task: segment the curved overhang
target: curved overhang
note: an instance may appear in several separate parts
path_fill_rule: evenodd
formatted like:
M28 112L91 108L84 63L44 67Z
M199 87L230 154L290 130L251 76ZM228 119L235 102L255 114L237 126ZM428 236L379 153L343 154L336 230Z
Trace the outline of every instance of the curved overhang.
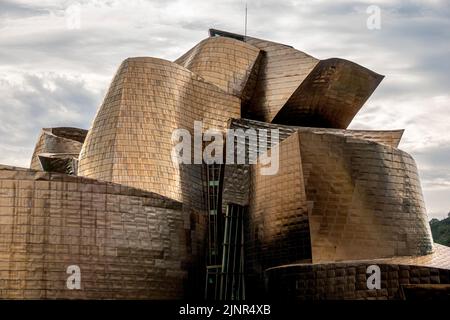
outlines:
M417 167L412 157L404 151L372 141L323 133L299 132L301 157L307 200L309 204L309 221L311 237L312 262L323 262L356 259L368 259L423 255L432 253L433 241L423 198Z
M361 264L386 264L407 265L423 267L446 269L450 269L450 247L435 243L433 246L433 251L427 254L418 256L400 256L388 258L367 259L356 259L328 262L337 265L354 264L358 263ZM317 262L313 263L310 261L299 261L295 263L285 264L268 268L264 271L269 271L294 267L304 267L316 265L323 265L325 262Z
M51 153L39 153L38 156L42 170L49 172L53 172L64 173L72 175L76 175L77 173L78 158L79 154L78 153L74 154L58 153L57 154Z
M310 132L319 134L323 133L336 135L348 138L358 138L376 142L387 146L398 147L400 141L403 134L404 130L388 130L384 131L378 130L350 130L326 128L301 127L276 124L241 118L239 119L230 119L228 125L230 129L235 130L237 136L241 135L241 130L248 132L255 130L256 135L261 130L278 130L279 136L279 142L283 141L296 132ZM230 202L237 203L241 205L247 205L249 192L249 176L250 164L227 164L224 169L223 198L224 203ZM247 151L256 146L249 146L249 141L247 138L245 149ZM267 145L271 147L270 142L270 138ZM235 143L237 142L239 138L235 138Z
M243 107L243 117L267 122L271 122L279 111L319 62L319 60L301 51L297 50L290 46L278 43L250 37L246 37L246 43L253 45L263 51L259 69L258 77L252 98Z
M436 244L434 252L420 257L412 257L406 256L387 259L347 260L324 263L312 263L305 261L300 261L296 263L276 266L264 270L265 286L267 294L266 298L281 301L310 300L349 300L362 299L401 300L418 299L422 300L439 299L445 298L450 292L450 280L448 275L450 267L450 247ZM380 288L375 289L369 285L368 275L376 273L380 276ZM376 280L372 277L372 285Z
M300 126L295 126L263 122L244 118L237 119L229 119L229 129L244 129L242 130L253 129L257 130L264 129L271 130L276 128L279 132L279 138L281 142L293 133L297 131L304 132L324 133L359 138L380 143L392 147L398 147L404 132L404 129L390 130L362 130L344 129L324 128Z
M195 205L203 205L202 195L201 164L184 165L180 166L172 161L171 151L175 144L172 140L172 135L176 129L184 129L193 134L194 121L203 121L203 131L212 128L223 131L226 127L228 118L240 117L240 99L225 92L189 70L173 62L156 58L141 57L126 59L121 65L97 114L81 151L78 171L79 175L126 185L157 193L179 201L189 202L192 198Z
M226 39L254 46L262 51L257 81L252 98L243 103L243 117L251 119L280 124L316 127L338 128L343 129L347 128L353 118L377 87L384 77L362 66L344 59L332 58L324 60L320 60L290 46L270 41L231 33L214 29L210 29L211 39Z
M212 38L206 38L174 62L190 70L203 78L208 82L217 86L226 92L242 99L246 91L252 91L250 87L254 86L256 82L256 78L251 74L257 74L258 64L258 60L260 56L260 50L252 45L231 38L221 37L216 37ZM252 83L248 82L253 79Z
M335 58L320 61L308 76L295 91L285 104L271 120L270 122L291 125L315 127L335 128L346 129L351 121L375 90L384 77L351 61Z
M60 154L79 154L83 143L87 134L87 130L70 127L57 127L53 128L44 128L42 129L34 150L31 161L30 168L36 170L43 170L39 159L39 155L45 153Z
M424 202L416 164L410 155L398 149L375 142L349 136L303 130L298 130L271 148L271 154L276 151L279 170L273 175L265 175L260 172L261 162L250 167L249 198L249 215L250 227L247 242L248 250L256 255L249 254L249 263L259 262L263 268L309 258L313 263L339 261L428 255L433 252L433 241Z

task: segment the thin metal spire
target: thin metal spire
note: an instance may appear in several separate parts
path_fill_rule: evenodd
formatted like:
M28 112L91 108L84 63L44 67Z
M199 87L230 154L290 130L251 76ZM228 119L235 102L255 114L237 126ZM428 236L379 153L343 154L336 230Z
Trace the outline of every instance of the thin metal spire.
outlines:
M245 23L244 38L244 42L246 42L247 32L247 1L245 4Z

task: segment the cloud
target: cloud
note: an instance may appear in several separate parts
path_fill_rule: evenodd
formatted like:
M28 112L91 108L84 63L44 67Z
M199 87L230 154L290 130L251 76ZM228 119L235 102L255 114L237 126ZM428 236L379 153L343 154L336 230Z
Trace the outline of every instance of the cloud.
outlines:
M1 5L0 9L0 18L5 19L16 19L25 18L33 16L39 16L49 14L49 10L39 8L34 5L30 3L26 4L4 0L0 4Z
M9 138L0 140L0 162L27 166L40 127L63 125L88 127L114 73L121 61L130 56L154 56L170 60L174 60L207 36L207 28L223 29L243 34L245 0L217 1L183 0L157 1L132 0L128 1L108 0L13 1L7 0L0 2L0 92L3 98L0 102L1 135L7 134ZM432 215L446 214L450 208L450 191L446 186L450 165L445 162L450 143L448 128L450 121L450 58L450 2L445 0L343 0L338 2L325 0L294 0L288 1L261 0L248 2L248 35L288 44L322 59L340 57L354 61L386 76L377 90L351 124L351 128L380 129L406 129L401 147L416 157L423 183L425 196ZM368 15L365 11L369 5L378 5L381 10L381 30L369 30L366 26ZM80 29L68 29L66 9L77 2L80 6Z
M70 77L63 74L47 73L41 74L19 73L12 79L8 79L4 74L0 83L0 96L2 96L2 106L0 110L0 118L2 122L0 133L2 140L0 144L1 163L20 166L28 166L34 146L41 128L46 127L68 126L88 128L98 106L100 94L89 89L85 80Z

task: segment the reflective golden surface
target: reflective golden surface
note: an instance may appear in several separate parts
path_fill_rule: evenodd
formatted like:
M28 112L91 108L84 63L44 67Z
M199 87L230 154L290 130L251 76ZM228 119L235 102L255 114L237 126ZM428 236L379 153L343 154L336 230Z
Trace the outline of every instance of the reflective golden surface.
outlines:
M185 295L185 282L196 243L194 225L182 210L182 204L156 194L120 185L85 178L5 166L0 166L0 274L1 298L28 299L81 298L86 299L157 299L180 298ZM66 283L68 276L66 270L69 265L78 265L81 270L81 290L67 290ZM193 234L188 239L186 233Z
M0 166L0 298L166 299L198 297L205 286L206 258L210 221L224 219L221 209L231 205L248 214L244 218L246 296L253 298L263 294L280 299L398 299L404 284L450 284L450 248L433 244L416 165L412 157L397 148L404 131L344 130L384 77L354 63L341 59L319 60L290 46L210 29L211 37L202 41L174 62L148 57L128 58L120 66L88 132L74 128L43 129L34 151L30 169ZM252 136L265 129L279 129L280 141L269 145L269 154L279 153L279 171L273 175L261 175L261 164L236 164L217 165L218 177L206 177L204 164L175 164L171 158L173 130L184 129L193 134L194 121L203 121L203 129L254 129ZM367 290L365 268L371 264L380 264L382 271L382 290ZM67 290L67 265L79 265L82 273L81 290ZM223 233L214 234L214 247L223 246ZM68 164L79 153L78 172L74 172L78 161ZM254 151L259 146L247 141L246 146ZM55 170L71 174L44 171Z
M261 51L257 48L244 42L229 38L223 37L216 37L212 38L208 38L202 41L174 62L190 70L205 79L206 81L215 85L227 92L236 96L242 98L252 71L255 67Z
M180 168L172 162L171 151L174 145L171 139L174 129L187 129L192 133L195 120L203 121L204 130L210 128L225 129L229 118L240 116L240 101L237 97L227 94L216 86L206 82L195 74L173 62L154 58L129 58L122 63L98 112L81 151L79 165L79 175L122 184L158 193L176 200L182 201L182 182L180 178Z
M42 129L33 153L30 168L37 170L42 170L42 168L38 158L40 153L58 153L77 156L80 152L82 145L87 134L87 130L65 127L61 127L59 128L46 128Z

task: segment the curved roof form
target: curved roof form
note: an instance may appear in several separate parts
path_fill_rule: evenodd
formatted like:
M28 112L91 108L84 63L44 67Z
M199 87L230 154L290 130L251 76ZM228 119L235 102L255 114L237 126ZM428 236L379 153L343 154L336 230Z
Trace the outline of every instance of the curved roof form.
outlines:
M77 158L88 131L83 129L68 127L58 127L54 128L43 128L38 139L38 141L33 152L30 168L36 170L42 170L42 166L38 155L45 153L60 154L69 154Z
M122 62L96 115L89 131L65 127L43 129L34 151L30 169L0 166L0 204L2 208L0 254L8 277L0 282L0 298L77 298L170 299L204 297L208 299L253 299L270 295L283 298L295 294L295 299L314 298L395 298L405 283L449 283L450 248L434 245L426 212L416 164L410 155L397 149L404 130L346 130L348 125L384 77L352 62L336 58L320 60L287 45L211 29L211 37L202 41L174 62L150 57L129 58ZM67 265L78 265L83 271L83 285L77 290L67 290ZM367 287L366 264L380 264L382 288L376 291ZM31 265L37 276L20 271ZM214 162L202 157L208 153L214 156ZM174 161L181 155L184 163Z
M206 38L174 62L190 70L203 78L208 82L217 86L226 92L241 98L245 93L248 81L251 77L252 72L257 73L252 69L257 69L258 65L257 63L260 53L259 49L247 43L230 38L222 37Z
M310 204L309 219L313 262L388 257L411 255L423 255L432 252L433 242L422 193L417 167L412 157L407 153L398 149L370 141L327 134L318 135L313 133L299 132L302 165L307 199Z
M443 269L450 269L450 247L436 243L434 243L432 252L424 255L402 256L398 256L389 258L369 259L370 260L360 259L344 260L334 263L338 265L343 264L359 263L362 264L366 263L369 264L386 264L399 265L423 267L427 267ZM292 264L282 265L270 268L265 271L300 266L323 265L323 262L313 263L298 262Z
M334 58L320 61L308 76L295 91L285 104L271 121L275 123L316 127L338 128L343 129L347 128L350 123L366 101L375 90L384 77L355 63L341 59Z
M310 258L313 263L339 261L427 255L433 252L433 241L424 204L417 168L411 156L401 150L370 141L331 134L298 131L274 147L279 150L279 172L275 175L261 175L257 164L251 171L250 196L250 222L252 226L249 237L253 246L251 251L260 256L273 256L263 267ZM291 234L299 234L295 237L298 244L294 246L288 246L289 241L293 241ZM278 252L285 247L292 248L290 252L286 251ZM280 258L273 262L276 251ZM306 249L309 240L311 252Z
M230 119L229 123L229 127L233 129L257 129L255 130L264 129L279 129L280 142L296 131L305 132L324 133L364 139L397 148L398 147L405 129L391 130L358 130L326 128L310 127L286 125L262 122L260 121L241 118L237 119Z
M246 119L231 119L229 122L229 128L236 130L236 134L240 134L238 130L244 130L253 129L257 135L258 130L264 129L268 130L277 129L279 133L279 141L281 142L296 132L310 132L318 134L331 134L345 137L346 138L355 138L364 139L393 147L397 147L403 134L404 130L390 130L386 131L370 130L349 130L326 128L318 128L291 126L269 123ZM246 164L237 164L229 165L225 166L224 173L225 171L223 186L223 203L232 202L244 205L248 205L249 183L249 175L250 165ZM251 147L246 139L246 151L250 150ZM270 147L270 138L268 141Z
M209 34L214 38L228 37L259 48L263 53L259 68L258 78L252 98L243 106L243 117L267 122L314 127L324 127L345 129L382 80L383 76L350 61L336 58L320 60L290 46L265 40L249 37L212 29Z
M126 59L121 65L97 114L81 151L78 171L79 175L126 185L157 193L176 200L182 200L183 182L188 187L194 185L190 177L181 177L181 169L172 162L171 153L173 145L172 134L175 129L186 129L192 133L195 120L203 121L204 129L213 128L225 130L229 118L240 116L240 99L225 92L216 86L207 82L187 69L173 62L154 58L141 57ZM201 180L197 187L201 193Z
M269 122L271 122L288 100L294 93L300 85L308 76L319 62L319 60L301 51L297 50L290 46L269 41L247 37L246 42L262 50L263 54L259 69L258 80L252 98L242 112L244 117Z
M68 154L60 153L56 154L50 153L40 153L38 156L41 166L44 171L50 172L67 173L65 174L75 175L77 174L78 154Z

